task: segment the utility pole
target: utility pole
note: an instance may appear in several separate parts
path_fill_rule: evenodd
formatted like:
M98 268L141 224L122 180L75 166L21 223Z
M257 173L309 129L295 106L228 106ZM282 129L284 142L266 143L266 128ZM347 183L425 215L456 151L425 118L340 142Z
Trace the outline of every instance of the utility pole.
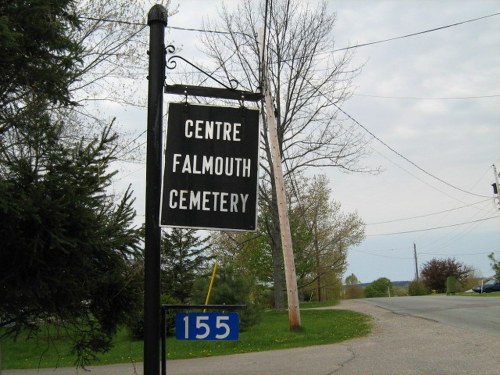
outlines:
M415 268L415 280L418 280L419 278L418 267L417 256L416 245L417 244L413 243L414 251Z
M157 4L152 7L148 14L148 24L150 28L148 91L147 135L145 219L144 304L144 375L159 375L160 371L160 254L161 239L160 216L162 149L163 90L165 78L165 55L164 34L167 23L167 10L162 6Z
M278 212L280 228L281 242L283 254L287 295L289 319L289 327L292 332L300 328L301 324L298 294L296 275L290 228L284 182L279 143L277 131L277 124L270 92L265 58L263 33L260 33L260 55L262 71L262 81L264 94L265 108L268 131L267 133L271 149L271 161L276 189L276 193L278 205Z

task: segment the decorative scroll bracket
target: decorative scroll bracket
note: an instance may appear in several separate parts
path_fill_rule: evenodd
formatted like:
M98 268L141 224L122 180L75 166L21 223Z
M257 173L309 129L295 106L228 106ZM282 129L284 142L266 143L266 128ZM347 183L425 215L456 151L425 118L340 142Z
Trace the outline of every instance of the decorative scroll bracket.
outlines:
M176 68L177 63L174 59L179 59L185 62L225 88L220 88L186 85L180 84L170 85L166 84L164 90L165 93L181 95L201 96L222 99L228 99L242 101L251 101L255 102L260 101L263 97L263 93L256 93L247 91L237 90L239 84L236 79L229 79L229 86L228 86L181 56L177 55L173 55L166 61L166 68L172 70ZM172 44L166 47L166 52L172 53L175 52L175 48Z

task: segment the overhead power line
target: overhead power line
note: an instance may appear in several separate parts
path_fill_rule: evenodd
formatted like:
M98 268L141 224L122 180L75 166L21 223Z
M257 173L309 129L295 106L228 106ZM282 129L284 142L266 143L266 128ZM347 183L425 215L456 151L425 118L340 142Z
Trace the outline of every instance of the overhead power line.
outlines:
M435 253L419 252L419 254L426 255L430 255L449 256L451 255L456 256L466 256L477 255L490 254L494 251L484 251L480 252L462 253Z
M330 52L336 52L346 50L378 44L396 40L407 38L424 34L441 30L457 26L468 23L473 22L492 17L500 15L500 12L495 13L480 17L459 22L434 28L421 31L400 36L388 38L386 39L370 42L358 44L353 46L336 49ZM326 51L322 53L327 53Z
M369 255L379 257L397 259L413 259L413 257L404 257L391 255L387 255L374 253L367 251L357 249L353 249L353 252L366 254Z
M488 197L470 192L455 186L434 175L422 168L387 144L350 115L338 106L321 92L319 89L315 90L324 97L340 111L346 115L350 119L391 151L424 173L446 185L462 192L476 196L486 198L490 198ZM495 16L500 15L500 12L488 15L455 23L439 27L405 35L386 39L357 45L334 50L333 52L355 48L381 43L404 38L415 36L452 27L476 21ZM80 17L80 18L89 20L116 23L142 26L146 26L146 24L139 22L128 21L104 18L84 17ZM167 26L168 28L186 31L204 32L208 33L227 34L231 34L231 32L191 28L187 28L171 26ZM235 32L233 33L249 36L251 37L251 35L239 32ZM314 89L315 87L307 78L306 80ZM325 52L319 52L318 54L327 53ZM283 60L283 62L287 62L287 60ZM491 97L489 96L481 96L484 97Z
M385 39L355 45L327 51L318 52L317 54L324 54L368 46L411 37L433 32L461 25L500 15L500 12L495 13L446 25L434 28ZM167 28L183 31L208 33L212 33L225 35L238 34L247 36L253 39L253 36L249 34L241 32L234 32L218 30L211 30L199 28L189 28L174 26L167 26ZM148 26L144 22L130 21L105 18L86 17L80 16L81 19L96 21L115 23L132 25L143 26ZM288 60L283 60L283 62L290 61L293 59Z
M472 195L483 198L490 198L484 195L474 193L463 189L452 184L429 172L418 165L396 150L381 139L363 125L349 114L342 109L336 104L332 101L328 99L334 106L356 124L362 128L366 132L383 145L391 151L409 163L422 172L436 180L456 190Z
M493 219L497 219L500 218L500 214L495 216L489 217L466 222L458 223L444 226L440 226L422 229L405 231L388 233L374 234L369 234L365 236L372 236L370 237L378 236L382 236L395 235L412 233L428 231L449 228L463 225L476 223L485 221Z
M367 97L376 98L388 99L403 100L459 100L482 99L486 99L500 97L500 94L485 95L475 96L450 97L426 97L404 96L385 96L381 95L361 94L353 94L353 96Z
M221 34L225 35L229 35L236 34L243 35L248 37L253 38L253 36L249 34L241 32L233 31L227 31L213 30L194 28L189 28L173 26L167 26L167 28L182 31L200 32L205 33Z
M339 106L332 100L327 96L315 85L311 81L305 77L299 72L297 72L315 91L317 93L324 97L325 99L347 117L375 139L391 151L425 174L442 183L454 189L470 195L477 196L483 198L491 198L488 196L478 194L465 190L450 183L429 172L423 168L418 165L414 162L389 145L363 125ZM291 66L287 63L290 69L297 71Z
M490 198L474 203L454 208L436 212L410 217L395 219L384 221L372 223L368 223L365 225L373 225L386 224L396 222L406 221L416 219L428 217L445 213L450 212L469 207L486 202L491 200L491 198Z
M252 35L246 33L233 31L233 32L216 30L212 30L197 28L190 28L174 26L167 25L166 28L175 30L184 31L197 32L208 33L223 34L227 35L236 34L244 35L252 38ZM80 19L93 21L123 24L141 26L147 26L147 24L143 22L131 21L121 20L117 19L103 18L80 16Z
M112 23L123 24L141 26L147 26L147 24L143 22L131 21L122 20L105 18L88 17L84 16L80 16L79 19L94 21Z

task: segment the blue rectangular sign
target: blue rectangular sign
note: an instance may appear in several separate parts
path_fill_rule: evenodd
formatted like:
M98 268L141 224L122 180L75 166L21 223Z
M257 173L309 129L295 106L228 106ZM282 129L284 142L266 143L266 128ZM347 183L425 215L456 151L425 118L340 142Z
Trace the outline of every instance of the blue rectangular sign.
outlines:
M179 340L238 340L239 336L239 317L237 313L233 312L224 313L216 312L208 313L176 313L176 338Z

